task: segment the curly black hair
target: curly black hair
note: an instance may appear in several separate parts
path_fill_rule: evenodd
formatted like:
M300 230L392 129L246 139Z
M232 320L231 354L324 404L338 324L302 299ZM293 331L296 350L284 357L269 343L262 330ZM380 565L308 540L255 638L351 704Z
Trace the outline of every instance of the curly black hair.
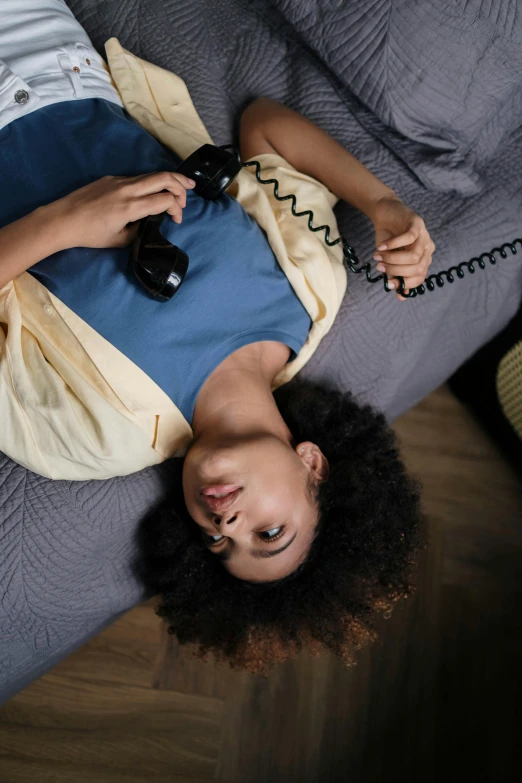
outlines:
M339 656L349 665L354 663L354 652L376 636L372 620L378 613L389 612L393 603L415 590L411 580L416 553L425 545L419 482L407 474L399 453L396 439L383 414L366 404L359 404L351 394L299 380L278 389L274 398L296 442L313 441L323 451L330 465L329 479L317 487L319 518L307 558L291 575L272 582L252 583L234 578L205 546L198 526L190 519L183 502L180 471L172 497L145 519L138 532L139 554L136 568L145 585L161 597L155 613L167 620L169 632L181 642L194 644L196 654L203 659L210 652L234 668L266 672L272 665L298 653L305 645L316 655L323 646Z

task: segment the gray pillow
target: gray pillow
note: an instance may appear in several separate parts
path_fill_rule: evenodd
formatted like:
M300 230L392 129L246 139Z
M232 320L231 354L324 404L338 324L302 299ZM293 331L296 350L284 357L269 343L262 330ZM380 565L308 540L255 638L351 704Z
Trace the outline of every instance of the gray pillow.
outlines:
M428 188L440 191L456 191L468 196L484 188L483 171L506 137L522 125L522 16L513 0L378 0L363 14L358 0L312 0L304 4L281 0L277 3L290 23L340 79L338 89L353 95L350 107L363 126L390 148Z

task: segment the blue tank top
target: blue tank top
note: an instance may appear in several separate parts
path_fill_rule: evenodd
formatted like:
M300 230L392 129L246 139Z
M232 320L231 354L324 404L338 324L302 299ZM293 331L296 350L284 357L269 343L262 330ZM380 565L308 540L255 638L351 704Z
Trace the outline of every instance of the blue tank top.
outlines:
M137 365L165 391L190 423L198 392L208 376L225 358L242 346L266 339L287 344L295 356L305 342L312 322L276 260L264 232L233 197L225 194L212 203L189 191L181 225L166 217L161 226L162 235L189 255L189 268L179 292L167 303L153 299L138 284L128 266L130 249L98 249L79 248L58 252L28 270L73 311ZM166 149L119 107L98 98L56 104L36 111L11 123L0 132L0 227L105 175L135 175L164 170L174 171L181 159Z

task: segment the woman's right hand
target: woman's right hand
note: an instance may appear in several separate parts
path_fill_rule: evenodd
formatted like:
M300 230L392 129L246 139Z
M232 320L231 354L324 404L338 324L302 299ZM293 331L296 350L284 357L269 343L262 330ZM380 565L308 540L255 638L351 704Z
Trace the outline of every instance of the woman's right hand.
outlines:
M182 219L182 211L186 204L186 190L194 187L195 183L184 175L165 171L131 177L107 176L77 190L44 208L49 214L58 218L57 222L61 236L61 245L63 249L74 247L106 248L111 247L123 247L129 244L136 236L141 218L166 212L179 224Z

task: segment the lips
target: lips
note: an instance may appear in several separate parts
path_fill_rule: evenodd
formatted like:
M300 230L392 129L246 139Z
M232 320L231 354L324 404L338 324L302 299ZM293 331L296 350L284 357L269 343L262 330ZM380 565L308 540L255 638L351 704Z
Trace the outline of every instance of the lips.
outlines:
M200 493L202 502L211 512L216 513L223 512L229 509L234 503L242 490L242 487L235 485L215 485L202 488Z

